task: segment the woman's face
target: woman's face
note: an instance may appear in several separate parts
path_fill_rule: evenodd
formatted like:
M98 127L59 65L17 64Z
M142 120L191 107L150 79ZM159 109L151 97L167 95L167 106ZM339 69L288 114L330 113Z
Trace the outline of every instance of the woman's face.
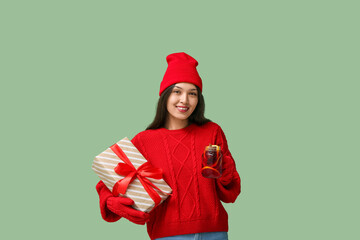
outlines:
M182 120L186 120L192 114L196 107L198 102L198 93L195 85L190 83L183 82L175 84L175 85L167 101L168 119L177 121Z

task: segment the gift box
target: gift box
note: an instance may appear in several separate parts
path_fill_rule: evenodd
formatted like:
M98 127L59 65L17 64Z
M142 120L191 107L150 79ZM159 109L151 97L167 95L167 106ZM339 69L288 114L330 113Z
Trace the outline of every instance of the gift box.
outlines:
M143 156L136 148L129 139L125 137L118 142L107 149L95 157L92 166L93 171L98 175L114 196L122 196L130 198L134 201L133 207L138 210L145 212L149 212L166 199L171 194L172 190L162 178L162 170L158 168L154 168Z

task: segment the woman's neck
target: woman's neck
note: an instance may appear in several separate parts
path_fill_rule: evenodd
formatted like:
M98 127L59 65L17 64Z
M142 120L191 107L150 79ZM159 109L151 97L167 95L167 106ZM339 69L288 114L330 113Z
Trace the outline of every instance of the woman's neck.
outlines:
M175 130L184 128L190 125L190 123L188 119L184 120L174 120L170 121L169 118L166 122L164 127L169 130Z

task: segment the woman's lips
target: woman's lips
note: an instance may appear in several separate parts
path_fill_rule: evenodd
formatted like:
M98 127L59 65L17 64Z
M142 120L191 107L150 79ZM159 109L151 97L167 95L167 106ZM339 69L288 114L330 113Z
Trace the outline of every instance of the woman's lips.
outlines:
M189 108L187 107L181 107L177 106L176 108L181 112L185 112L188 111Z

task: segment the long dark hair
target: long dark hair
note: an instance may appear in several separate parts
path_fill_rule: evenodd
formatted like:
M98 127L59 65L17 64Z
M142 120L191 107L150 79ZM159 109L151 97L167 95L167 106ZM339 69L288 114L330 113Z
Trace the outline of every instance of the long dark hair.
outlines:
M155 117L153 121L146 129L147 130L152 129L156 129L164 127L165 125L166 118L168 113L167 108L167 102L170 95L172 91L175 86L175 84L173 84L163 91L158 101L156 113ZM205 118L204 114L205 110L205 103L204 98L198 86L196 86L196 87L198 94L198 102L196 107L193 113L189 116L188 121L189 119L189 124L194 123L198 125L202 125L212 120Z

